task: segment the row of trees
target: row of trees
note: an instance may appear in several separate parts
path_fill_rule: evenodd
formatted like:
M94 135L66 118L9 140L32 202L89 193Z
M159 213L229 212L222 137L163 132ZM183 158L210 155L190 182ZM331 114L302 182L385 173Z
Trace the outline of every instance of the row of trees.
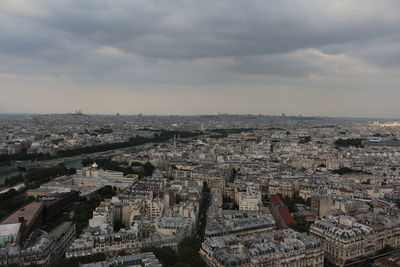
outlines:
M338 169L331 171L335 174L337 174L341 175L351 173L361 173L369 175L373 174L372 173L367 171L357 170L346 167L342 167Z
M99 167L100 168L108 170L119 171L124 173L124 175L133 174L137 174L141 176L151 176L155 168L150 162L145 162L147 163L143 164L139 162L134 162L131 166L127 166L121 163L114 161L113 162L111 158L97 157L99 158L86 158L82 160L82 165L85 166L89 166L96 162L96 163ZM142 168L137 168L137 167L141 167Z
M117 171L123 172L125 176L126 175L135 173L133 169L131 167L125 166L121 166L119 162L113 161L109 157L105 158L106 157L100 157L96 158L86 158L82 160L82 165L86 167L91 165L96 162L96 163L99 167L100 168L108 170Z
M37 188L42 184L47 182L56 177L67 175L75 174L76 170L73 168L68 168L63 164L59 164L58 166L45 168L37 168L31 169L25 174L24 178L24 182L27 188Z
M362 148L363 146L362 141L364 140L360 138L346 139L341 139L341 138L335 141L335 146L336 148L343 147L350 147L350 146Z
M19 193L19 192L14 189L11 189L6 192L1 194L0 195L0 218L2 218L6 216L15 210L16 210L33 201L35 199L32 197L28 197L24 194Z
M338 169L331 171L335 174L337 174L341 175L351 173L360 173L361 171L356 170L346 167L342 167Z
M201 134L197 132L184 132L166 131L162 130L159 134L155 134L154 137L149 138L141 137L142 136L131 137L128 141L124 142L104 144L86 147L77 148L69 150L63 150L58 152L58 157L66 157L79 155L84 154L88 154L117 149L141 145L148 143L155 142L164 142L174 137L174 135L179 135L183 138L188 137L195 137Z
M231 129L216 129L212 130L213 133L217 133L217 135L214 134L209 136L212 138L222 138L226 137L230 134L236 134L244 132L251 132L255 129L249 128L235 128Z
M27 149L26 148L15 154L7 155L9 154L0 154L0 162L5 162L14 160L18 160L22 161L27 160L44 160L49 159L51 158L49 154L37 153L39 154L29 154L27 153Z
M164 142L174 137L174 135L180 135L181 138L194 137L198 136L202 133L198 132L191 132L169 131L162 130L157 134L150 138L140 137L142 136L131 137L128 141L124 142L103 144L85 147L81 147L67 150L60 150L56 156L51 156L48 154L27 154L27 148L18 153L10 155L2 154L0 156L0 162L3 162L13 160L44 160L54 158L77 156L83 154L88 154L100 152L134 146L141 145L152 142Z
M39 186L43 183L47 182L53 178L64 175L68 175L73 174L76 172L74 168L66 168L64 164L59 164L58 166L54 167L42 168L38 168L30 169L25 175L19 174L5 179L4 184L5 187L10 187L16 185L20 183L24 183L29 188L35 188Z
M22 174L18 174L20 175L16 175L11 177L6 178L4 182L4 186L6 187L10 187L18 184L24 182L24 179Z

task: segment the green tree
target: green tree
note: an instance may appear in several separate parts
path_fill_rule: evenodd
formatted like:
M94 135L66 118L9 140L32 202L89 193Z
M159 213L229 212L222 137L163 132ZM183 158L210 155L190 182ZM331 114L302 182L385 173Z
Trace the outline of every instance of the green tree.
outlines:
M311 141L311 137L309 136L302 136L304 137L300 137L299 144L306 144L310 142Z
M177 194L175 199L175 203L178 204L180 204L181 200L181 196L178 194Z
M144 176L151 176L153 173L155 168L148 160L143 166L144 172Z
M353 139L339 139L335 141L335 144L336 148L343 147L350 147L348 146L358 147L362 148L363 146L362 141L364 140L360 138L355 138Z

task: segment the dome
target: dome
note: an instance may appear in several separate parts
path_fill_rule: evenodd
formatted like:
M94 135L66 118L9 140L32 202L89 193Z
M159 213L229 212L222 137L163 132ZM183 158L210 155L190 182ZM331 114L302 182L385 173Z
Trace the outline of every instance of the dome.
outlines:
M94 168L98 168L98 165L94 162L92 166L90 167Z

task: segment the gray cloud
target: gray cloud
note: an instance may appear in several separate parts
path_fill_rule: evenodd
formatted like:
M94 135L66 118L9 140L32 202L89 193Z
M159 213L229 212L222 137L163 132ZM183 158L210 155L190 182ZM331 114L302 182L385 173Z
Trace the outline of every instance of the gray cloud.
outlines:
M395 1L350 1L357 10L346 9L346 1L248 1L239 2L206 0L201 2L191 1L118 1L118 3L104 0L71 1L60 1L32 1L42 9L44 14L40 16L24 16L6 15L5 24L1 27L0 52L17 56L25 56L53 62L74 60L78 63L90 49L95 49L99 46L112 46L125 52L142 56L151 60L191 60L196 58L233 57L244 59L241 65L248 64L242 67L245 73L257 66L258 62L251 62L251 57L258 55L271 55L288 53L302 49L313 48L322 49L326 46L340 45L355 46L380 38L399 34L398 23L395 19L386 19L377 11L400 7ZM281 67L274 68L285 70L285 58ZM362 8L367 2L371 4L371 8ZM337 3L336 10L334 5L329 3ZM233 67L236 71L240 69Z
M49 16L44 17L40 24L46 28L50 28L60 33L66 33L73 39L95 45L112 45L129 52L156 59L187 60L195 58L231 56L247 56L283 53L309 48L318 48L328 45L336 44L359 43L398 33L397 21L382 18L373 8L365 10L361 5L375 4L387 8L397 8L392 1L381 2L375 1L350 1L361 6L354 6L367 14L360 14L356 11L350 12L344 8L335 9L328 2L318 1L245 1L241 2L221 1L176 1L164 3L160 1L122 1L117 4L109 1L78 1L74 0L46 6ZM331 1L339 3L344 1Z
M321 69L314 62L313 64L313 59L315 59L315 55L308 54L299 56L293 55L286 55L277 54L279 55L256 56L237 58L236 62L229 68L232 70L239 73L249 74L256 75L260 75L269 74L283 76L307 76L313 73L321 73Z
M8 75L62 77L77 84L104 83L127 86L145 84L163 85L184 84L189 88L199 85L245 84L249 86L268 83L278 88L282 86L297 86L299 90L317 87L321 90L350 85L357 89L357 84L364 76L382 80L394 79L398 71L400 50L398 44L400 33L399 1L391 0L300 0L244 1L210 0L197 1L185 0L168 1L154 0L143 1L135 0L42 0L8 1L0 9L0 74ZM389 87L395 84L394 80L387 83Z

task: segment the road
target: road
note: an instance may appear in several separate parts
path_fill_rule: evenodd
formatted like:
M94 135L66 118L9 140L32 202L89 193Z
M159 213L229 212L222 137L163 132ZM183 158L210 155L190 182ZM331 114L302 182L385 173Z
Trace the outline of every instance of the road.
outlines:
M210 205L211 196L211 192L208 188L205 190L203 190L202 195L202 201L200 205L199 212L199 217L196 228L196 236L197 236L199 240L203 241L204 239L205 230L207 222L207 212Z
M0 191L0 194L4 193L12 189L15 189L16 191L20 191L19 190L24 188L25 186L25 184L23 183L22 183L15 185L16 186L6 188Z
M128 148L112 150L111 150L89 154L84 154L77 156L60 158L47 160L43 160L31 162L23 161L19 162L18 166L24 167L28 169L30 168L37 167L48 167L55 166L61 163L63 163L82 160L86 158L107 157L126 153L130 153L133 150L131 146ZM139 146L135 147L135 152L140 147L137 147Z

